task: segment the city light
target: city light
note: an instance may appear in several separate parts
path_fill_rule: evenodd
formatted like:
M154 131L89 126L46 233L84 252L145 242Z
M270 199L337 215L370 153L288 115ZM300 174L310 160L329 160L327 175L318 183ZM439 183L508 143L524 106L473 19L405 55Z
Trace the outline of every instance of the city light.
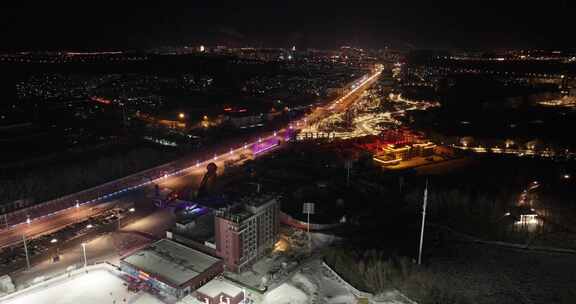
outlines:
M145 299L215 303L297 302L418 301L433 288L429 301L442 304L445 294L458 301L502 303L518 297L526 302L566 297L565 287L573 285L569 254L574 244L573 172L576 153L569 130L576 108L576 53L564 45L571 37L569 10L550 15L535 6L501 3L491 8L451 7L451 14L442 14L442 6L416 4L399 11L381 5L362 10L363 2L340 8L335 4L323 5L320 23L311 4L287 10L300 13L291 19L285 7L236 10L219 8L200 11L201 20L221 20L224 25L202 34L175 23L176 32L157 43L130 41L147 47L134 51L118 45L118 52L71 52L54 36L47 46L25 30L32 28L60 34L41 18L13 18L5 48L0 57L0 66L7 66L0 96L9 101L0 117L0 129L6 129L9 157L0 161L5 170L0 264L7 274L1 298L20 303L56 302L134 303ZM115 30L132 40L145 39L133 25L144 19L153 29L165 22L198 21L197 10L171 12L136 8L122 15L122 25L99 22L97 42L88 35L76 35L73 43L105 50ZM463 263L473 265L458 270L431 269L450 281L482 275L463 287L476 292L461 294L449 284L394 290L381 294L386 273L365 271L366 266L393 264L390 270L410 264L410 270L430 272L426 265ZM389 207L398 222L418 223L419 245L416 250L415 226L388 233L398 238L377 234L391 225L372 206L384 203ZM470 245L443 243L443 250L435 250L439 226L467 233L475 222ZM388 32L380 20L399 26L395 37L414 36L411 42L377 40ZM299 32L352 43L335 48ZM57 9L40 13L56 21L74 14ZM491 12L523 16L521 27L510 18L490 18ZM362 253L386 238L386 252ZM495 33L487 35L471 30L485 25L488 18ZM26 9L7 9L6 16L24 16ZM441 45L454 42L441 50L423 50L424 44ZM247 27L263 33L243 40ZM11 43L32 40L34 45L24 49ZM336 250L346 259L318 254ZM286 23L281 27L270 26L270 20ZM359 270L355 278L341 270ZM286 208L284 201L295 201L294 208ZM428 20L441 20L430 29ZM518 47L537 43L539 48Z
M111 193L105 194L91 200L87 201L87 203L91 203L102 200L107 199L118 194L135 189L136 189L149 184L151 182L145 182L147 183L142 183L135 186L128 187ZM272 145L259 150L254 151L254 154L259 154L263 152L267 151L277 146L278 145ZM155 179L166 178L173 175L173 173L164 173L164 175ZM49 214L38 217L40 218L52 215L59 212L54 212ZM177 117L186 117L185 113L179 113ZM249 144L245 143L243 148L248 149L249 148ZM31 223L31 219L27 217L26 221L29 225ZM207 121L208 116L204 114L203 119ZM262 144L262 138L259 138L257 142ZM215 154L213 159L216 160L218 159L218 155ZM201 164L198 160L195 165L197 167ZM278 131L274 131L274 136L278 136ZM308 122L308 120L305 116L303 119L304 122ZM289 128L294 128L294 126L290 123ZM179 171L174 171L174 173L183 171L186 169L183 169ZM297 125L300 126L301 122L297 121ZM378 75L374 75L370 78L372 78Z
M526 225L524 224L530 225L534 225L539 223L538 219L536 214L522 214L521 216L520 214L520 219L514 224L521 225Z

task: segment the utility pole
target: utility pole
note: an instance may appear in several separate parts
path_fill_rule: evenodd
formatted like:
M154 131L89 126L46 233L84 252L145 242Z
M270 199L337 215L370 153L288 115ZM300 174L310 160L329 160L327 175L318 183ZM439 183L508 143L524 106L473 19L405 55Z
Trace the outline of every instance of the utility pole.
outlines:
M27 265L27 269L30 270L30 264L29 255L27 247L26 238L24 233L22 236L23 237L23 241L25 253L26 261Z
M422 213L422 219L421 230L419 246L418 261L418 265L421 265L422 253L424 234L425 223L426 215L427 202L428 190L428 180L426 180L426 184L424 192L423 204Z
M346 160L345 165L347 174L346 175L346 184L348 188L350 184L350 171L352 167L352 161L350 160Z
M87 262L86 249L86 244L87 243L83 242L80 244L82 245L84 261L84 268L86 271L87 266Z
M116 211L117 221L117 230L120 231L121 229L121 223L120 212L118 211Z

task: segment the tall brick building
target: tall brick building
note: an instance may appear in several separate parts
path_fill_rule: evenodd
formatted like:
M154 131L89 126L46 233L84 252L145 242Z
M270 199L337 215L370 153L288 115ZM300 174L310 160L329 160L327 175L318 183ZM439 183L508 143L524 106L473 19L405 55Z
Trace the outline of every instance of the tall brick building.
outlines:
M220 209L215 214L215 228L216 254L223 259L226 269L233 272L242 272L248 269L264 253L268 250L272 249L278 237L280 220L279 217L279 203L276 197L272 195L258 195L243 198L237 206Z

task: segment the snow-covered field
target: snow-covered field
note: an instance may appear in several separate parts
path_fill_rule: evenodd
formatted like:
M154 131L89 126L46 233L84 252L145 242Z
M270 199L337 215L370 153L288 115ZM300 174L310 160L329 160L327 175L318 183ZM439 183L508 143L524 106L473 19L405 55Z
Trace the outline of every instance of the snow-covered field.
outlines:
M353 304L357 303L356 297L341 283L336 280L324 267L319 261L311 264L301 271L293 275L289 280L278 287L270 291L264 298L262 304L301 304L316 303L339 304Z
M266 295L263 300L262 304L308 304L308 296L301 290L288 283L284 283L273 290Z
M45 282L23 291L16 295L7 299L0 299L0 304L129 304L166 304L153 296L143 292L136 294L128 291L122 279L117 276L107 268L101 267L90 270L87 274L81 273L70 278L64 277L51 282ZM259 304L304 304L315 303L338 304L357 304L357 299L345 283L341 281L319 261L314 261L301 269L278 287L268 292ZM382 296L377 303L388 304L396 303L400 304L413 303L395 295ZM182 301L178 303L200 303L195 300L190 301Z
M104 269L91 270L88 274L83 274L70 279L65 279L45 286L39 285L30 289L13 298L3 301L2 304L64 304L102 304L109 303L124 304L128 303L133 304L162 304L164 303L148 294L142 292L137 294L127 291L121 279Z

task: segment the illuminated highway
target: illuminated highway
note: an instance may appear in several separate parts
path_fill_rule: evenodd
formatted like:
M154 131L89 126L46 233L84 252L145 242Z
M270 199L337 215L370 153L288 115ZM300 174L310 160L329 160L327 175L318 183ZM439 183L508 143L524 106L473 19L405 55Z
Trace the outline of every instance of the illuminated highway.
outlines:
M107 194L110 198L82 204L77 208L69 208L56 213L35 220L28 223L23 223L12 227L8 229L3 229L0 233L0 248L16 244L21 242L23 234L29 239L60 229L66 226L99 213L114 206L133 202L138 208L138 201L141 201L144 195L144 191L135 191L157 184L163 187L175 188L183 185L183 183L189 183L197 179L199 180L205 172L208 163L213 162L219 167L219 171L223 170L227 161L236 161L240 160L242 155L250 155L256 157L265 153L273 150L278 147L277 140L281 139L286 132L283 130L262 139L260 143L248 144L237 149L233 150L221 155L215 155L191 167L167 174L155 180L149 180L135 187L119 191L119 193Z
M65 226L79 221L88 218L116 205L121 205L127 202L127 198L118 198L98 205L97 207L85 206L80 206L77 208L71 208L50 216L39 219L29 224L25 224L19 225L10 229L3 229L0 235L0 248L22 242L24 234L28 240L29 239L60 229Z
M293 123L287 128L261 135L259 139L253 142L242 145L223 154L207 156L192 166L168 173L155 179L150 179L141 183L110 193L101 196L85 202L81 202L77 208L72 207L55 213L45 215L33 220L11 226L0 231L0 248L16 244L22 241L22 236L26 235L28 239L60 229L66 226L99 213L117 203L133 202L138 208L138 201L142 199L143 191L133 191L158 184L162 187L176 188L185 184L189 184L199 179L205 172L207 164L214 161L222 171L226 162L241 162L247 157L258 157L274 150L279 146L279 141L288 139L290 133L307 126L308 122L318 119L322 119L329 114L344 110L362 95L365 90L375 81L382 71L379 70L357 82L352 90L343 96L332 102L325 108L319 108L301 120Z

